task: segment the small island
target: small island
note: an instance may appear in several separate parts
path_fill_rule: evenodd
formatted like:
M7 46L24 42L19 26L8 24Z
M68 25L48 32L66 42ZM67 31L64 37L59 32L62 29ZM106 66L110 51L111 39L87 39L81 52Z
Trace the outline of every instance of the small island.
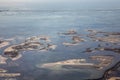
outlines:
M120 32L106 32L94 30L88 30L88 32L91 32L86 36L89 37L92 39L93 39L93 41L107 42L112 43L120 43ZM99 37L100 36L102 37Z
M27 38L25 41L25 42L15 45L12 45L5 49L4 51L4 55L9 57L13 60L17 60L17 59L21 58L22 55L19 53L22 51L28 51L32 50L43 51L55 50L57 46L53 44L49 43L50 42L52 41L48 38L50 37L44 36L35 36L33 37ZM44 43L41 41L46 41Z
M4 47L9 45L10 43L7 41L0 40L0 48Z
M99 63L94 65L94 67L100 70L110 65L112 62L114 58L112 55L106 55L104 56L92 56L90 57L91 59L99 62Z
M60 33L58 33L63 35L67 37L69 37L71 38L71 41L68 41L61 43L65 46L73 46L80 45L78 44L85 41L85 40L79 36L77 31L73 29L69 30L66 32Z
M6 62L8 58L4 57L1 55L0 56L0 64L8 64Z
M73 29L71 29L65 32L58 33L58 34L67 35L67 36L70 35L76 35L77 33L77 31Z

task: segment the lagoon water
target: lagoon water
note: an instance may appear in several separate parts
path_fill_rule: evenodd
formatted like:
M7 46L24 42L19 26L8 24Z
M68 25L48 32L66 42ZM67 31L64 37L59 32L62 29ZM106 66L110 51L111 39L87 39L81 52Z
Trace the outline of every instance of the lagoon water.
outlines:
M108 51L100 52L91 54L83 53L83 51L87 48L91 47L95 47L99 44L97 42L93 44L93 41L87 41L77 46L67 47L63 46L61 43L70 39L63 36L59 36L58 33L60 32L64 32L68 30L73 29L77 30L78 33L83 35L87 34L86 30L91 29L99 30L102 31L115 32L119 32L120 30L120 11L119 9L111 10L96 10L92 9L90 10L16 10L0 11L0 38L7 39L12 38L16 39L10 43L13 44L18 44L22 42L28 37L42 35L46 35L51 36L52 43L57 45L56 49L52 51L43 52L37 51L29 51L21 52L22 56L22 58L21 58L16 61L11 61L6 65L0 65L0 68L3 68L8 70L8 72L17 73L21 73L21 77L13 78L13 80L77 80L96 79L102 77L103 74L105 70L111 67L120 60L119 57L120 55L116 53ZM36 67L36 65L46 63L60 61L71 59L75 59L84 58L90 61L88 57L94 55L113 55L115 58L110 66L109 66L103 70L97 70L93 68L91 69L80 69L76 71L65 71L60 70L60 71L45 69ZM6 47L1 49L0 48L0 53L1 55ZM5 80L8 78L0 78L0 80Z

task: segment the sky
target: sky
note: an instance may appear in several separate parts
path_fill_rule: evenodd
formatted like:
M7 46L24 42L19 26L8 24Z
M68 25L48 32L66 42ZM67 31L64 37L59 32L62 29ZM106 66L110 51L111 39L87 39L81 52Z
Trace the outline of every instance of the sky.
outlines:
M101 9L105 9L103 8L110 9L120 9L120 5L118 4L120 4L120 0L0 0L0 8L4 8L2 7L9 8L17 8L26 9L24 8L28 9L26 8L30 9L28 8L33 9L31 8L38 9L50 9L48 8L53 9L95 9L93 8Z

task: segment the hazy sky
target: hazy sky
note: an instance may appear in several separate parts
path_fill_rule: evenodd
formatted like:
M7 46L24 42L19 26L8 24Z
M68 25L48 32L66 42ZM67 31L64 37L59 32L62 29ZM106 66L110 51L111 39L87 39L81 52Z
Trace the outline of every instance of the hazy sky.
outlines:
M69 9L72 8L77 9L92 8L101 8L99 9L104 8L109 8L107 9L116 8L120 8L120 0L0 0L0 9L1 7L16 8L34 8L38 9L51 8L57 8L61 9L63 8L67 9L65 8Z

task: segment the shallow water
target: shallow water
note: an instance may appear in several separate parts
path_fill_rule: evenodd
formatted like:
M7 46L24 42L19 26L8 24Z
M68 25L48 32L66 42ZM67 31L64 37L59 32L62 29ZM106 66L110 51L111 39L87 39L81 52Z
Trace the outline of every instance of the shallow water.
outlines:
M31 36L46 35L51 36L52 42L54 44L58 45L58 46L55 50L51 51L44 52L36 51L29 51L21 52L22 56L23 57L16 61L7 61L10 62L6 65L0 65L0 67L8 70L8 72L17 72L22 73L20 77L15 78L15 80L77 80L94 79L99 78L103 75L104 71L110 67L111 67L117 62L120 60L118 56L120 56L119 54L113 52L107 51L94 53L90 54L84 53L83 52L86 48L93 47L93 48L97 46L99 42L96 42L90 41L86 36L87 41L82 43L79 44L81 45L76 46L66 47L62 45L62 42L67 41L69 41L69 37L58 35L59 32L64 32L70 29L76 29L79 34L83 35L87 34L86 30L89 29L93 29L102 31L113 32L119 32L120 28L120 22L119 24L120 18L120 10L105 10L107 11L101 10L78 10L80 11L70 10L63 11L55 10L42 10L34 11L30 10L32 11L6 11L0 12L0 37L5 39L10 38L14 38L16 39L10 43L13 44L17 44L24 41L25 39L26 38ZM84 58L88 60L89 60L89 56L93 56L91 55L113 55L115 58L110 66L103 70L89 69L80 69L76 71L57 71L46 69L36 67L37 64L41 64L46 63L60 61L71 59L75 59ZM4 48L3 48L1 50L0 48L1 55L3 52ZM4 80L6 79L4 78L0 78ZM105 44L101 42L100 42L100 43Z

